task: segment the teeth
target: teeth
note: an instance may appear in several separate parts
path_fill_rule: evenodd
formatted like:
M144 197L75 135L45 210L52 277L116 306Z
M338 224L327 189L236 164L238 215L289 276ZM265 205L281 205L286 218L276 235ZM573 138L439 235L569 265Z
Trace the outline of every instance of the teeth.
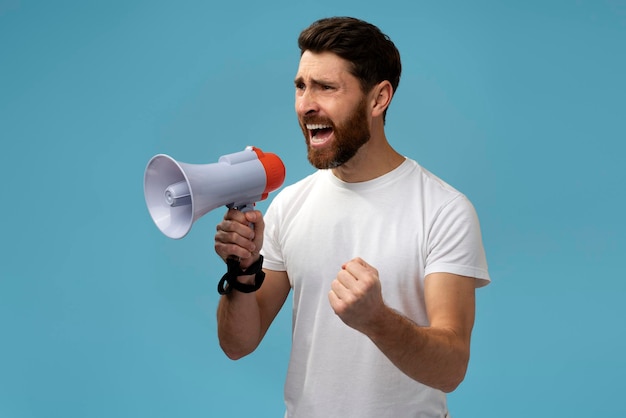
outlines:
M318 124L307 124L306 127L310 130L316 130L328 128L332 128L331 127L330 125Z

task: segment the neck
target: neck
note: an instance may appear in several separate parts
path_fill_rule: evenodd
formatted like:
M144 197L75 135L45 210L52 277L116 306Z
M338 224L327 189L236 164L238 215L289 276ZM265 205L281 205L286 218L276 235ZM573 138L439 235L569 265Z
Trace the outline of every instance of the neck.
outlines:
M405 158L391 147L386 138L383 131L377 135L373 133L369 141L361 147L354 157L339 167L332 169L333 174L342 181L353 183L362 182L374 179L383 175L393 170L403 163Z

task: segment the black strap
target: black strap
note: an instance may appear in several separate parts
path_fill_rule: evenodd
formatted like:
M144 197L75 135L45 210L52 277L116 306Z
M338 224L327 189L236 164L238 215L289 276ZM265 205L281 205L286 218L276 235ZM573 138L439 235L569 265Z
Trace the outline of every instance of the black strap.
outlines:
M225 295L231 292L233 289L243 293L250 293L258 290L261 286L265 277L265 274L262 269L263 257L261 254L258 260L246 269L246 271L242 270L238 258L228 258L226 262L227 264L227 272L221 279L218 284L217 288L219 295ZM255 275L255 284L244 284L237 281L237 277L245 275Z

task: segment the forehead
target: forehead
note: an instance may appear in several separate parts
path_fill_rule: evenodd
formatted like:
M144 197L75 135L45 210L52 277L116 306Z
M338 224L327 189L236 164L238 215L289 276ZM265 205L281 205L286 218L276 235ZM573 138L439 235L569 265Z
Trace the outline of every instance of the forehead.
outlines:
M331 52L314 53L307 50L301 56L296 79L306 80L308 79L323 80L348 81L352 79L356 82L356 78L349 72L350 63L346 60Z

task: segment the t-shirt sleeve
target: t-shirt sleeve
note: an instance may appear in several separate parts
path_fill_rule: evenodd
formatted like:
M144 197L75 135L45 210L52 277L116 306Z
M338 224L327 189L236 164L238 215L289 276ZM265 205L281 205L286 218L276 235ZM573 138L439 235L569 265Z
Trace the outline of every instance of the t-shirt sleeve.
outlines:
M265 225L264 240L261 252L264 258L263 267L270 270L281 271L286 271L285 263L283 258L278 236L280 215L278 195L270 205L264 217Z
M442 207L433 219L428 235L428 240L425 275L437 272L443 272L472 277L477 280L476 287L486 286L490 281L479 221L475 209L469 200L464 195L459 195Z

